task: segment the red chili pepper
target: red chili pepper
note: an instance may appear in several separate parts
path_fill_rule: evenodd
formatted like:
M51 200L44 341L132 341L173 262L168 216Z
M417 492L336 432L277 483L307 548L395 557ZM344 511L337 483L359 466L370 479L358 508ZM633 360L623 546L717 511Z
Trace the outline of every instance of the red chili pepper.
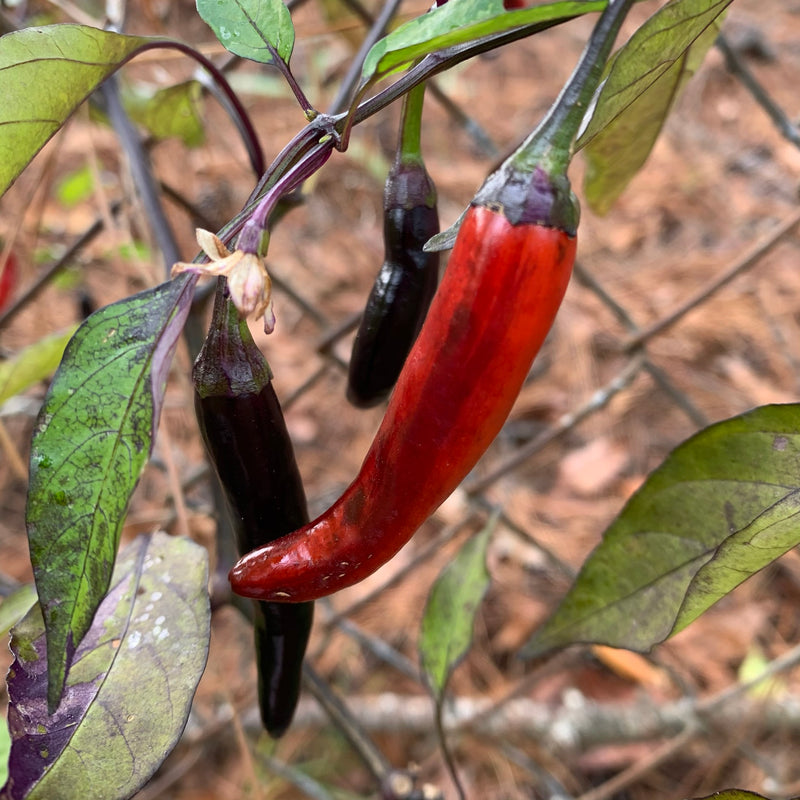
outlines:
M2 311L9 303L17 284L18 276L18 268L16 258L13 252L9 252L8 256L0 271L0 311ZM0 255L2 255L2 246L0 243Z
M564 231L536 224L513 225L501 212L475 205L464 218L444 279L391 397L387 412L359 473L342 497L316 521L244 557L231 572L232 586L237 593L270 601L311 600L358 582L389 560L464 478L502 428L535 357L550 328L568 284L577 240Z
M276 602L313 600L363 580L390 559L466 476L501 429L555 317L568 284L575 255L578 207L566 176L574 137L614 38L632 0L612 0L601 17L570 83L542 124L482 187L463 219L445 275L388 403L387 411L357 477L333 506L311 523L244 556L229 573L233 590L245 596Z

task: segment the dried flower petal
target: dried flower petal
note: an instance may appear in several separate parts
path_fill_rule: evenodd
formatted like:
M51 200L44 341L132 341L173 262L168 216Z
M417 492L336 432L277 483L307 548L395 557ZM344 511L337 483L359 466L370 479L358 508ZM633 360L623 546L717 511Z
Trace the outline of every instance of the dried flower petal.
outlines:
M222 241L213 233L203 229L197 228L195 232L197 243L206 255L213 261L218 261L223 259L230 255L230 252Z
M228 274L228 287L232 300L242 314L247 315L254 312L258 316L264 314L270 302L271 296L271 281L264 265L264 261L253 253L241 254L241 258Z
M213 276L225 276L228 281L228 288L232 301L242 316L247 316L253 313L258 317L264 315L265 333L271 333L274 328L275 320L271 296L271 281L262 258L253 253L248 253L238 250L231 253L220 239L214 233L198 228L196 232L197 242L205 254L211 259L211 263L201 264L179 262L173 265L171 274L176 275L183 272L193 272L199 274Z

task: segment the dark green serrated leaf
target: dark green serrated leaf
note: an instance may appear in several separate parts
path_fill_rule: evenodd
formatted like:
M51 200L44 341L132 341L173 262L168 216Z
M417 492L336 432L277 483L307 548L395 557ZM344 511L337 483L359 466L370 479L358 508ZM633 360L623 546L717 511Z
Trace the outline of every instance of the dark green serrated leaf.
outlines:
M171 357L191 300L194 279L184 276L97 311L82 324L68 345L46 397L32 439L30 482L26 518L35 581L47 629L50 709L57 705L69 661L107 590L129 498L150 452Z
M681 55L674 60L662 74L593 136L585 150L587 169L584 182L586 200L596 213L605 215L646 161L660 133L668 115L685 86L699 67L717 37L721 21L717 18L710 23ZM625 58L627 46L619 54L619 58Z
M88 800L119 800L130 797L146 782L174 746L186 722L194 692L204 668L208 651L210 612L207 585L207 552L189 539L158 533L137 538L120 554L109 591L78 650L67 681L63 702L52 717L46 711L47 672L43 621L38 606L14 629L11 647L16 657L9 674L9 721L12 738L9 781L0 794L3 800L71 800L78 797Z
M434 8L429 12L402 25L375 44L368 54L362 70L362 84L377 79L410 65L419 58L446 48L475 41L484 37L539 23L544 24L567 20L590 12L604 10L607 0L563 0L542 4L522 10L506 11L501 0L459 0Z
M112 33L81 25L65 24L26 29L0 37L0 138L0 196L4 193L29 162L91 92L123 63L152 39Z
M644 651L681 630L739 584L800 542L800 405L766 406L706 428L676 449L634 495L605 533L602 542L590 556L558 609L526 646L525 654L531 656L582 641Z
M212 29L219 40L226 49L238 56L266 64L275 64L275 54L288 64L294 47L295 34L290 12L281 0L197 0L197 10L201 17Z
M586 147L595 137L630 106L679 60L683 58L686 51L712 27L733 0L672 0L644 23L609 63L606 78L601 86L591 118L576 142L576 150Z
M486 555L488 544L496 522L494 517L481 532L467 541L454 559L441 573L432 587L422 621L419 648L422 667L430 686L439 699L443 693L450 675L466 654L471 644L475 616L491 580L486 565Z
M72 326L69 330L50 335L23 349L7 360L0 363L0 404L20 393L35 383L51 375L57 368L67 344L77 328Z
M187 147L197 147L204 142L205 135L201 115L202 94L200 85L195 81L190 81L161 89L149 96L138 94L125 94L125 106L133 120L144 127L157 139L179 138Z

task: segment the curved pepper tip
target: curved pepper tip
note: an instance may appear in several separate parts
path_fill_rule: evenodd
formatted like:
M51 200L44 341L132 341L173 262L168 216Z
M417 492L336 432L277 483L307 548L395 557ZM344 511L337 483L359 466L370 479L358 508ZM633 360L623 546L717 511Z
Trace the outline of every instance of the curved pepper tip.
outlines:
M296 600L290 592L266 588L261 580L255 574L262 575L268 568L266 563L273 548L269 545L265 545L243 556L230 570L228 576L232 589L238 595L262 601L283 602L295 602Z

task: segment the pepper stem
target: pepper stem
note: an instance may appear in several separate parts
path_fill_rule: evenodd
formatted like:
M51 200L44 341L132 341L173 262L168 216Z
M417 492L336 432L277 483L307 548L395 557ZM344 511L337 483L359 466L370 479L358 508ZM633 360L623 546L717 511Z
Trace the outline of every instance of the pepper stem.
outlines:
M268 227L270 215L281 198L295 189L324 165L331 154L334 144L333 137L323 136L317 144L303 154L302 158L279 178L264 195L243 226L237 241L237 248L246 253L254 253L262 257L266 255L266 250L269 240Z
M399 142L397 158L400 163L407 164L422 164L421 145L421 125L425 88L426 84L423 82L414 87L404 96L402 104Z
M550 176L565 174L573 154L574 142L592 98L599 84L607 60L622 23L634 0L609 0L608 4L595 25L585 49L574 71L546 116L509 159L510 164L523 173L530 174L538 167Z

